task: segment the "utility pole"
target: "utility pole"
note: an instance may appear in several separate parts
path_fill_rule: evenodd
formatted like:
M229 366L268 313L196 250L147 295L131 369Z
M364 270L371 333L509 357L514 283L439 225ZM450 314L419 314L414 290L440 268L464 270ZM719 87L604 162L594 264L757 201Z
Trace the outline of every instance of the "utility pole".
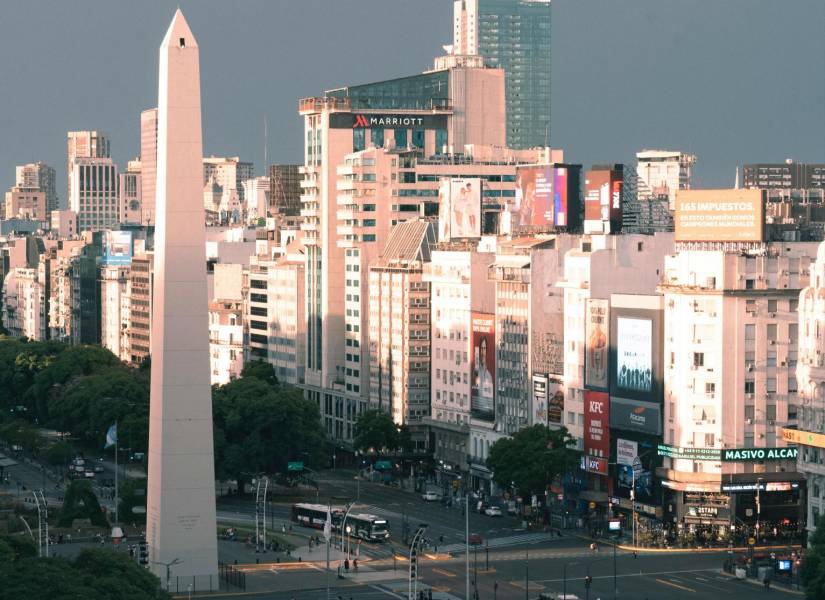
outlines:
M469 493L467 493L464 498L465 502L465 576L465 594L466 600L470 600L470 586L469 563Z
M525 600L529 600L529 548L525 548L526 555L525 566Z

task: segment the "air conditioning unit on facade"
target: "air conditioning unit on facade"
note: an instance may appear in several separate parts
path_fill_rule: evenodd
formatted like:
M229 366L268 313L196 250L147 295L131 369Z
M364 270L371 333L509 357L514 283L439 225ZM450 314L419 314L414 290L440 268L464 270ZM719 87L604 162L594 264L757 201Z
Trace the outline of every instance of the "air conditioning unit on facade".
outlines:
M753 419L748 418L748 419L745 420L746 424L751 425L753 424Z

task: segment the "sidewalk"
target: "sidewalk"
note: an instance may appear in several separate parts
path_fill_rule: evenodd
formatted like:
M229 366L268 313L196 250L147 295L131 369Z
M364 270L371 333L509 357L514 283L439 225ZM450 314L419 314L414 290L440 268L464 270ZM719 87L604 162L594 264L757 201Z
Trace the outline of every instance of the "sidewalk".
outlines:
M788 585L775 579L771 580L771 589L776 589L786 593L797 595L803 597L805 596L805 592L800 589L799 590L793 585ZM764 588L763 583L753 578L738 579L734 574L721 570L721 575L742 581L759 587Z

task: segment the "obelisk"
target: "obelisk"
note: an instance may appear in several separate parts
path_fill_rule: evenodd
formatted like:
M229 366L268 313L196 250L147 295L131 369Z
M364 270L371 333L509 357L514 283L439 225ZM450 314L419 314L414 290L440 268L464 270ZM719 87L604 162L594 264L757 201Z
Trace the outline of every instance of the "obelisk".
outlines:
M203 178L199 64L199 48L182 12L178 9L160 47L158 104L156 212L153 307L151 346L151 390L146 532L151 570L160 577L163 586L186 591L191 583L194 591L218 589L212 409L208 349L208 318L204 211L202 197Z

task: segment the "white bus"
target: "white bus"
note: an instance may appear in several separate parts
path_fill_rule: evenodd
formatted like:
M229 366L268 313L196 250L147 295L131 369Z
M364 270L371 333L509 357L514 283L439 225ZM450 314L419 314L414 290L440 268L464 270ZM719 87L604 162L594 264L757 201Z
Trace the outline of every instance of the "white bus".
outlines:
M370 514L351 514L347 516L345 527L350 528L351 535L361 539L373 542L379 542L387 540L390 537L389 524L386 519Z

